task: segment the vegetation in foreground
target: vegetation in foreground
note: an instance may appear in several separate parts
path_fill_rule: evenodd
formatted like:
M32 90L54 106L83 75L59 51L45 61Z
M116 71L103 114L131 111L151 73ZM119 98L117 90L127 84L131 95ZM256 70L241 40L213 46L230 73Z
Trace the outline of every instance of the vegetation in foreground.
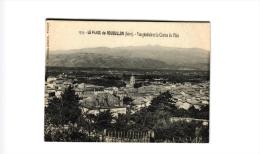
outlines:
M129 106L127 114L123 115L123 114L114 117L110 110L105 111L95 115L82 112L82 107L79 101L81 99L75 93L72 87L68 87L62 95L61 98L53 98L45 109L45 126L44 130L45 136L45 141L78 142L97 142L102 141L102 135L104 130L111 131L121 131L125 132L130 131L138 131L143 132L152 130L154 134L153 142L200 142L205 143L209 142L209 129L208 125L202 125L202 122L198 121L172 121L171 117L185 117L203 119L209 119L209 105L205 106L199 111L192 107L188 110L180 109L176 108L171 98L173 96L168 92L162 93L157 97L152 100L151 105L131 114L130 110L136 108L131 103L131 98L124 98L124 103Z

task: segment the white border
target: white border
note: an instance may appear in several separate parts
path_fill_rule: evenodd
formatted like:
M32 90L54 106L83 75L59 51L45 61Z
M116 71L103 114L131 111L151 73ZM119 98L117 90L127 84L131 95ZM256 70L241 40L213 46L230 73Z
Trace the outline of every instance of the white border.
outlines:
M1 91L1 113L0 126L1 136L0 153L7 154L48 154L61 153L66 154L77 153L156 153L180 153L189 154L228 153L243 154L247 153L254 154L260 153L260 73L260 1L203 1L147 2L113 1L106 2L96 1L87 2L79 1L75 2L69 1L40 1L36 2L30 1L4 1L1 20L4 42L3 50L0 55ZM45 49L45 21L46 17L60 18L135 19L184 20L202 20L211 21L212 46L211 59L211 78L210 101L211 105L210 144L112 144L102 143L98 144L90 143L43 143L43 113Z

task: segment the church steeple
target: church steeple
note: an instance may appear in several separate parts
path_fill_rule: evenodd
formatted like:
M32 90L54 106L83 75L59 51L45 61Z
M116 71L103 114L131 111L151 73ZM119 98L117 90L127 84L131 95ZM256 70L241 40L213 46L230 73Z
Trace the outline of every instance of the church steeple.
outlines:
M135 78L133 74L132 75L130 78L130 84L129 82L130 87L134 87L135 82Z

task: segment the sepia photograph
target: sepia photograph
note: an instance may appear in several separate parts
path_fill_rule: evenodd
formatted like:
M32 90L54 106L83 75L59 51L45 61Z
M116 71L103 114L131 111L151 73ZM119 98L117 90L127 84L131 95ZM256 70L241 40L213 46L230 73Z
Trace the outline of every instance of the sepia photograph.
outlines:
M120 154L146 153L151 154L169 153L186 154L260 154L260 66L260 1L241 0L237 1L200 0L190 1L133 1L129 0L117 1L88 1L62 0L56 1L0 0L0 154L83 154L87 153Z
M209 91L210 83L210 21L172 21L126 20L81 20L59 19L46 19L46 52L44 110L44 141L49 142L110 142L171 143L209 143L210 107Z

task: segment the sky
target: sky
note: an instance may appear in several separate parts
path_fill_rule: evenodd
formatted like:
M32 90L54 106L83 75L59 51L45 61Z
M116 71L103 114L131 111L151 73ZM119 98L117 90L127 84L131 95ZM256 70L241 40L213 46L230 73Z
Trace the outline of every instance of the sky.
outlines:
M46 46L49 51L53 53L60 52L60 50L65 50L86 48L97 47L115 47L134 46L157 45L170 47L193 48L201 48L210 51L210 23L204 22L155 22L123 22L115 21L117 22L97 21L82 21L50 20L46 20ZM138 36L138 33L168 34L172 34L179 37L144 37ZM108 35L108 31L124 32L124 35ZM134 35L125 35L125 32L131 33ZM91 30L91 34L86 33ZM101 34L98 33L100 30Z

